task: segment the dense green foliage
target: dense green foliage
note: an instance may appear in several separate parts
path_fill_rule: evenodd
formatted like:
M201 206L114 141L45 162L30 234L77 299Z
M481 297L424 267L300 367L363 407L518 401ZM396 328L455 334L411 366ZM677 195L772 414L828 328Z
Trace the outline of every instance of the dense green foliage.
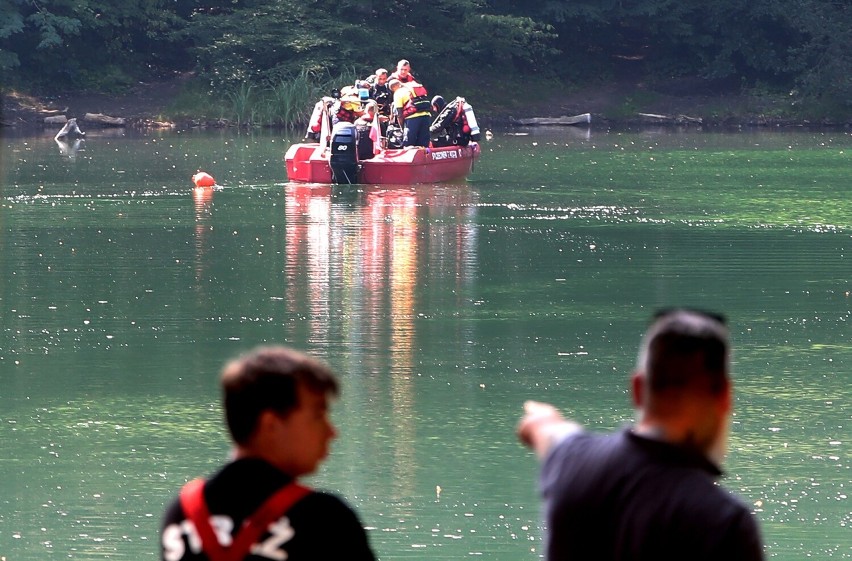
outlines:
M511 75L513 85L530 76L552 76L560 81L617 76L627 68L652 83L682 77L707 79L728 87L763 88L848 109L852 104L852 5L844 0L715 0L543 0L539 2L517 2L513 0L449 0L380 2L371 0L13 0L0 0L0 68L6 85L42 90L61 88L109 90L158 75L193 69L213 91L239 92L241 88L274 89L296 77L337 75L352 72L365 76L379 66L390 67L402 57L412 59L417 76L432 84L491 83Z

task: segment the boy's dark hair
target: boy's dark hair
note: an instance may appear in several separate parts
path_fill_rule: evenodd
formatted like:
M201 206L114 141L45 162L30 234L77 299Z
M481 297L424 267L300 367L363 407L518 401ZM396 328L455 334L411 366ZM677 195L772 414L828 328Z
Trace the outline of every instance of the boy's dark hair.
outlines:
M239 444L245 443L251 436L262 412L270 409L283 415L298 406L298 390L299 384L313 392L337 396L340 390L337 379L329 367L320 361L298 351L280 346L259 347L227 364L222 372L221 381L226 422L233 440Z
M723 316L698 310L682 309L672 309L658 313L646 334L641 353L638 368L644 371L651 391L655 393L670 390L678 390L700 384L716 394L725 387L728 375L729 346L728 333Z

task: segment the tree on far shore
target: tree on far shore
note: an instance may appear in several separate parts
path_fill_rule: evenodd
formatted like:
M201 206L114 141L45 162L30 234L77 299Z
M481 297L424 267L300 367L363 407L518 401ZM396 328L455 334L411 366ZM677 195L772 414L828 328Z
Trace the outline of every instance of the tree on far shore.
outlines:
M400 0L390 3L361 0L122 0L0 0L0 71L4 85L38 91L62 89L117 91L141 80L190 69L215 88L247 83L262 86L308 72L331 74L367 74L379 66L391 67L399 58L411 58L418 73L440 83L452 82L521 84L528 79L550 79L567 83L615 78L626 64L649 84L680 78L699 79L733 88L760 89L792 94L796 98L852 110L852 4L833 0L760 0L745 3L738 0L625 0L617 3L594 0L558 0L522 3L509 0Z

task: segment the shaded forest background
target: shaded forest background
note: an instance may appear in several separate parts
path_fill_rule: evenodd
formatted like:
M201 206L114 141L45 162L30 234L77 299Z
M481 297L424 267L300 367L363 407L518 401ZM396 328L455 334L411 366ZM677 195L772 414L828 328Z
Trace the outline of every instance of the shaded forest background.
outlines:
M398 58L410 58L416 76L437 91L475 91L479 102L498 105L509 99L527 99L537 91L551 93L618 79L626 71L652 86L674 88L681 82L734 92L758 92L785 98L787 110L840 116L852 114L852 2L845 0L544 0L529 2L510 0L333 0L0 0L0 87L40 94L62 91L121 93L137 83L192 72L195 87L233 97L248 87L265 88L307 77L322 81L344 76L365 77L380 65L391 69Z

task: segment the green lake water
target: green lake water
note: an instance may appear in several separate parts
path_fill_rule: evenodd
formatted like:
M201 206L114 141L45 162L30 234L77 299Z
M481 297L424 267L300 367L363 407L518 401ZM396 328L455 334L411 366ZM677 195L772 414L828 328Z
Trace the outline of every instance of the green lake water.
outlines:
M91 131L79 147L58 145L51 136L0 136L0 555L9 561L40 559L158 559L162 507L186 480L212 472L230 453L218 401L217 376L224 361L258 344L285 343L321 356L340 373L344 390L332 413L340 432L331 456L310 484L342 494L358 510L380 559L533 560L542 555L535 459L515 441L514 430L524 399L548 400L593 430L611 430L633 419L627 383L645 322L656 308L683 304L724 312L732 327L737 399L724 483L756 508L770 560L852 559L852 198L852 136L842 132L614 132L550 128L497 132L468 181L462 184L355 188L287 184L282 155L292 140L275 133L208 132L127 134ZM219 188L194 190L189 178L200 168L217 177Z

